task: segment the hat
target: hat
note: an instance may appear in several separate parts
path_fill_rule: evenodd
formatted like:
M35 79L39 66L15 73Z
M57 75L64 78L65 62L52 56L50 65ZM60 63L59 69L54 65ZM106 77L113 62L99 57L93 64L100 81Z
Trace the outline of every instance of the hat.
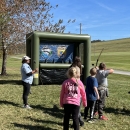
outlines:
M30 57L26 56L25 56L22 58L22 62L23 60L27 60L32 59Z

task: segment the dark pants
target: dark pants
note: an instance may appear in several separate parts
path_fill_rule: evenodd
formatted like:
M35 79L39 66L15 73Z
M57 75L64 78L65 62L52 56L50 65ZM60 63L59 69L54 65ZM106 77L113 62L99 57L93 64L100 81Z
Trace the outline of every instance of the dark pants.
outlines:
M82 118L82 116L80 111L79 109L78 117L80 125L84 122Z
M78 116L79 122L81 126L83 122L83 121L80 110L82 101L80 98L80 106Z
M90 109L90 119L93 119L94 112L95 106L96 101L88 100L87 101L87 107L85 107L84 112L84 118L86 119L87 118L89 109Z
M64 104L64 119L63 126L63 130L69 130L69 120L71 115L72 115L73 123L74 130L79 130L79 121L78 117L79 111L80 106L79 106L72 104Z
M24 105L28 105L27 99L28 101L28 96L30 92L31 85L28 83L26 83L22 81L23 89L23 103Z
M96 101L95 109L94 112L97 112L98 110L99 117L103 115L103 109L105 105L106 91L104 90L99 90L98 93L99 91L99 95L100 99Z

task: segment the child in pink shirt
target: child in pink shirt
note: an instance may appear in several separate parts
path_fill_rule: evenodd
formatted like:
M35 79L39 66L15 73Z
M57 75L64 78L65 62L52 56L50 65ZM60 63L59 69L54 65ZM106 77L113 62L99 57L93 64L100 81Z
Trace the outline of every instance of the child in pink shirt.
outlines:
M79 67L71 67L68 71L67 73L68 79L63 82L61 91L60 96L60 106L64 108L64 118L63 129L65 130L69 130L69 123L70 115L72 114L74 129L75 130L79 130L79 121L78 116L80 105L80 98L82 98L82 102L84 107L86 107L87 106L86 95L83 83L82 82L80 79L77 79L78 76L80 76L80 72Z

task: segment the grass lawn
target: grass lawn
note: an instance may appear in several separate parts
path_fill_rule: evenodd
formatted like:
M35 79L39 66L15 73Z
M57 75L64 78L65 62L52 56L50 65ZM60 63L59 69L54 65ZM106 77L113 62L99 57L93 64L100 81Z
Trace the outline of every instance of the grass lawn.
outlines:
M102 49L104 48L104 49L101 55L98 63L103 62L105 62L106 63L108 68L112 68L114 69L121 70L130 71L130 66L129 68L130 62L130 38L126 38L126 39L115 40L100 42L96 42L91 44L91 63L95 64L98 57Z
M32 94L29 95L29 103L33 109L31 110L27 110L23 108L22 107L22 86L20 80L21 79L20 72L21 61L19 59L11 58L9 56L7 63L7 68L8 76L0 77L0 130L62 130L63 113L63 109L59 107L59 97L61 86L62 85L46 85L32 86L31 90ZM110 119L107 121L101 121L97 120L94 124L92 124L85 122L85 125L79 130L92 130L90 129L97 130L130 130L130 94L128 94L128 91L130 91L130 77L122 75L113 74L108 77L109 87L110 96L107 98L106 103L106 107L104 111L105 115ZM83 106L81 110L81 111L83 115ZM69 123L72 123L71 119Z

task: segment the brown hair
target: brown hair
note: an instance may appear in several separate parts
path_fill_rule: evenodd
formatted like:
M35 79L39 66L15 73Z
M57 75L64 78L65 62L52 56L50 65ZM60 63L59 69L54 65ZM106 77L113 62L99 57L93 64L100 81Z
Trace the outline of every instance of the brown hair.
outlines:
M91 76L96 75L97 71L97 69L95 67L90 69L90 74L93 75Z
M27 60L23 59L25 60L22 60L22 63L26 63Z
M99 69L102 70L106 68L105 62L104 64L103 62L99 64Z
M71 66L76 67L77 65L80 69L80 74L82 74L82 65L80 57L76 56Z

